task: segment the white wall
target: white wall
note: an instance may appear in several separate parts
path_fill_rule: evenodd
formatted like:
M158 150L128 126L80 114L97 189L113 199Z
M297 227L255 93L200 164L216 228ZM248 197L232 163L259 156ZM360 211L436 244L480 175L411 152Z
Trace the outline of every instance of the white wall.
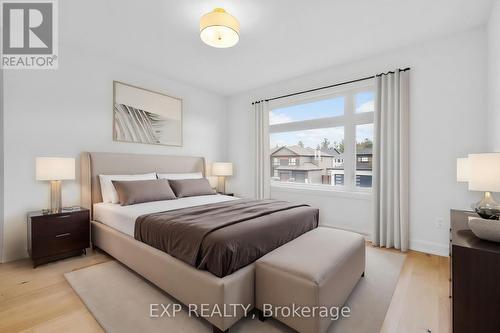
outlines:
M500 152L500 66L500 1L494 1L494 5L491 14L487 28L488 30L488 91L489 131L488 141L490 150Z
M479 194L468 192L465 184L457 184L455 180L455 168L456 158L467 153L484 151L486 147L486 132L484 126L486 122L486 30L482 27L443 39L390 51L384 54L277 83L231 97L228 104L229 130L229 159L235 163L236 175L230 179L229 187L239 195L254 196L254 166L252 101L367 76L396 68L411 67L411 92L410 161L411 165L410 182L410 248L445 255L448 251L449 208L465 208L479 199ZM309 202L322 210L321 223L364 232L371 231L371 200L326 196L311 194L289 193L273 190L272 197ZM444 227L436 229L436 219L443 219Z
M225 98L181 83L172 81L154 74L138 70L129 64L120 64L97 56L87 55L83 51L61 45L59 69L52 71L38 70L26 71L16 70L5 72L5 169L4 262L26 256L26 212L49 206L49 184L35 181L35 156L58 156L77 157L81 151L103 151L149 153L205 156L208 160L226 159L225 131L227 127ZM172 147L112 142L112 83L113 79L182 98L184 117L184 147ZM80 204L80 191L77 180L63 182L63 205Z
M0 262L2 262L3 254L3 241L4 217L4 97L4 70L0 68Z

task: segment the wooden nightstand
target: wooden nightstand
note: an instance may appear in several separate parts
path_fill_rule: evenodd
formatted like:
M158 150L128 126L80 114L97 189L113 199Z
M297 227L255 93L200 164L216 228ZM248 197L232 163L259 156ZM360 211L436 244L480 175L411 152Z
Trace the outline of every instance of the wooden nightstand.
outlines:
M90 217L89 210L84 208L67 209L57 213L45 213L42 211L29 212L28 217L28 252L33 261L33 266L35 267L41 264L56 260L86 253L86 248L90 247Z
M484 333L499 332L500 322L500 304L499 300L500 292L500 243L481 240L473 234L468 225L468 216L479 216L471 211L451 210L450 220L451 224L451 234L450 245L451 265L452 329L453 333L462 333L479 332Z

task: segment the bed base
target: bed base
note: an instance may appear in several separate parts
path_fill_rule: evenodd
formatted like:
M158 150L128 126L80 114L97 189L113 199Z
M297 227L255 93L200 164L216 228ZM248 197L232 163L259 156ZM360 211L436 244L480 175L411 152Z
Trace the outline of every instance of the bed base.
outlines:
M92 239L93 246L98 247L178 300L185 305L194 304L198 306L202 304L208 304L212 307L218 306L219 308L230 307L234 304L241 304L254 306L254 264L245 267L230 275L220 278L206 271L199 270L167 254L99 222L91 221ZM235 323L245 315L242 308L236 312L236 316L228 317L223 316L202 317L212 324L214 333L226 332Z

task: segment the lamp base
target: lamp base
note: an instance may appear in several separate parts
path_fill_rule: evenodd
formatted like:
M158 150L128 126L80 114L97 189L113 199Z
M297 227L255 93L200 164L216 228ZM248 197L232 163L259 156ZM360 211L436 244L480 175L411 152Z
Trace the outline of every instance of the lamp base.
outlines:
M500 216L500 205L494 199L491 192L484 192L484 196L483 196L482 200L472 206L473 210L480 216L485 219L499 220Z
M60 211L62 207L61 202L61 181L59 180L55 180L57 181L52 181L50 182L51 186L51 204L50 208L51 212L58 212Z
M220 176L219 175L218 180L217 192L225 194L225 178L224 176Z

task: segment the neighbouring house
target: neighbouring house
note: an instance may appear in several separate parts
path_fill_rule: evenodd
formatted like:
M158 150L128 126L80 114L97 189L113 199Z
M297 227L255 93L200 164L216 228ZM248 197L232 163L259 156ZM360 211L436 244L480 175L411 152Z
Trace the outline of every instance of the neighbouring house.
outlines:
M273 180L285 182L292 182L316 184L330 183L328 169L335 165L336 156L332 154L313 149L296 145L294 146L287 146L277 147L271 150L271 176ZM338 151L335 152L340 155Z
M366 147L364 148L358 148L356 154L356 187L372 187L372 165L373 153L371 147Z
M372 187L372 167L373 153L371 147L364 147L362 148L357 148L356 153L356 175L355 173L356 184L355 182L356 187ZM333 167L328 169L331 175L334 185L344 185L344 159L343 154L339 154L336 161L341 161L340 163L336 163Z
M333 147L327 150L319 150L295 145L293 146L283 146L273 148L270 153L271 159L271 176L274 181L316 184L344 185L344 154ZM356 155L356 187L371 187L372 183L372 148L358 148Z

